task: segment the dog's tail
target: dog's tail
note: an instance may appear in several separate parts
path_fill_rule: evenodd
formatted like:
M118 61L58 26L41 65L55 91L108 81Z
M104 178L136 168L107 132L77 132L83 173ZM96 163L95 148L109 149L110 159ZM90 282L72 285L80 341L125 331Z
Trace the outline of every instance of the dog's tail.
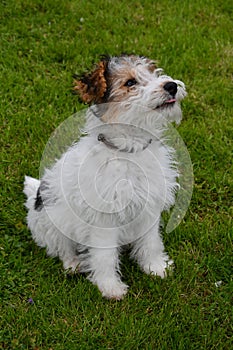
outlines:
M40 181L34 178L27 176L25 176L24 187L23 193L27 196L27 200L25 204L28 209L34 208L34 204L36 199L38 189L40 185Z

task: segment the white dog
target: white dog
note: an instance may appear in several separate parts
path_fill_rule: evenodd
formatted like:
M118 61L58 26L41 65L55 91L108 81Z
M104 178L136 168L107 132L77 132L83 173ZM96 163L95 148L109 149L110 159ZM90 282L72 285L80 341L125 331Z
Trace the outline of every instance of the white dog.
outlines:
M179 123L181 116L180 102L186 95L184 83L163 74L162 69L156 68L155 63L148 58L131 55L124 55L117 57L105 57L96 66L92 72L75 81L75 89L82 101L91 105L88 110L86 128L87 136L81 138L79 142L69 148L52 168L46 170L40 181L26 176L24 192L27 196L26 206L28 210L27 223L38 246L46 247L49 255L59 257L62 261L65 269L88 273L88 277L99 289L104 297L116 299L120 299L126 294L128 286L121 281L119 262L120 247L130 245L131 255L138 263L144 272L162 277L166 276L166 269L172 262L165 252L159 229L161 212L174 204L177 187L177 172L174 159L174 150L167 146L163 137L163 133L169 121Z

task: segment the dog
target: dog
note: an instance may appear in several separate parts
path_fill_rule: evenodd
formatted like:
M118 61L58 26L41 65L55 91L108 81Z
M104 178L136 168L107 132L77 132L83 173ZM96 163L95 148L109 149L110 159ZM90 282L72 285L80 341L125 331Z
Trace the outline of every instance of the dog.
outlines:
M120 300L127 294L128 287L121 279L119 256L124 246L130 247L130 255L145 273L165 277L168 269L173 263L166 254L160 232L160 223L161 213L174 205L176 192L179 186L177 180L178 174L174 150L166 144L164 133L171 122L180 123L182 116L180 102L186 95L185 84L164 74L162 69L158 68L152 59L136 55L123 55L115 57L103 57L90 73L86 73L81 77L75 76L74 90L81 100L89 106L86 115L86 136L71 146L51 168L46 169L40 180L25 176L24 192L27 197L26 206L28 210L27 220L28 226L36 243L41 247L46 247L48 256L58 256L63 263L64 269L73 272L86 273L89 280L98 287L104 298Z

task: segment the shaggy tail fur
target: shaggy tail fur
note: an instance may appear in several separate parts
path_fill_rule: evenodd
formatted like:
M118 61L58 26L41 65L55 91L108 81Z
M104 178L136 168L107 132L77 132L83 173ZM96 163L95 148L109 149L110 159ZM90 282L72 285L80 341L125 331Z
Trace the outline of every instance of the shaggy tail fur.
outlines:
M34 206L35 200L39 186L40 186L40 181L34 178L27 176L25 176L24 187L24 193L27 197L26 207L29 209L33 208Z

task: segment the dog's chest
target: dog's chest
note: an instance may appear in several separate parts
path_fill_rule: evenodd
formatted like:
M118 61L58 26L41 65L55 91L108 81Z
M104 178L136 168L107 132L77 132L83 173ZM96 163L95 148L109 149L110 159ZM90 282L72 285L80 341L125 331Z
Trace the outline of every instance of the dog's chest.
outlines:
M148 204L151 208L155 205L163 206L166 199L167 191L175 177L170 174L170 165L167 161L163 150L157 146L134 154L123 152L110 152L106 150L102 152L91 152L79 169L79 187L82 197L89 207L94 208L101 212L114 214L113 213L123 212L129 216L134 215Z

